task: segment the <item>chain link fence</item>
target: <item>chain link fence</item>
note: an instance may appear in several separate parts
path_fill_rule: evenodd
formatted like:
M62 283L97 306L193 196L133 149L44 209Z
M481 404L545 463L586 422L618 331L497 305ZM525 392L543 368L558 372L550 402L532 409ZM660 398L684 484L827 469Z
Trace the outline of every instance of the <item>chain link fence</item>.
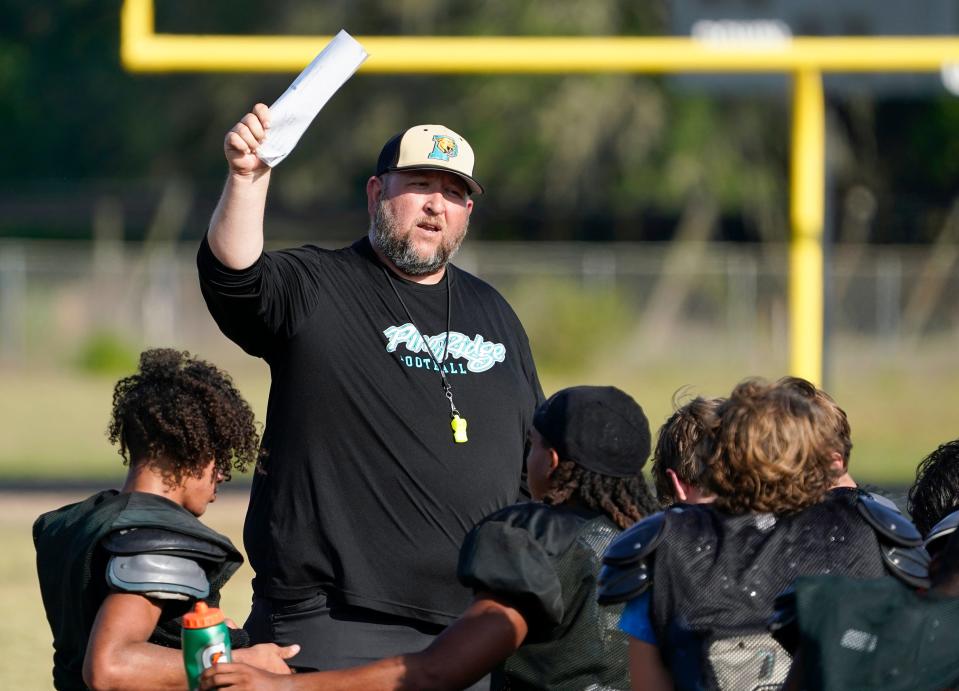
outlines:
M554 344L585 339L592 347L577 351L597 354L618 343L650 353L668 354L676 345L706 336L711 352L752 352L758 357L785 351L788 323L786 311L787 247L772 245L689 243L678 244L502 243L467 241L456 263L491 283L507 296L528 328L538 356L558 366L576 366L553 356ZM155 244L109 244L3 241L0 245L0 357L6 366L70 361L82 345L98 335L110 334L134 348L160 344L192 349L216 360L233 351L210 319L198 289L193 245ZM849 338L893 354L919 350L927 340L959 335L959 274L956 270L959 247L845 246L832 247L827 254L826 299L828 341Z

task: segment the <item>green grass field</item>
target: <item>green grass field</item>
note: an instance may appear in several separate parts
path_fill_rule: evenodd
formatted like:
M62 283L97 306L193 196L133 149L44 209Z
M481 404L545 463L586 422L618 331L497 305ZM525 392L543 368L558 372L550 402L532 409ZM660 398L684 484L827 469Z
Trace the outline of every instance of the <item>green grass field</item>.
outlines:
M888 352L870 343L846 342L834 347L827 387L850 417L854 443L852 471L859 480L881 484L908 485L918 460L940 443L959 436L955 413L959 406L959 369L956 365L954 339L945 338L940 342L909 353ZM120 459L105 437L114 378L80 374L71 369L0 369L0 440L0 482L14 480L96 479L114 482L124 474ZM709 396L724 395L741 378L756 375L774 379L786 373L786 356L757 358L745 353L708 350L708 337L699 342L689 338L668 352L651 355L625 343L599 350L590 367L573 371L541 370L542 385L547 394L569 384L615 384L633 395L644 406L654 431L671 412L673 393L687 385L691 392ZM251 402L259 420L264 418L268 389L268 372L263 364L246 358L221 364L232 372L238 385Z
M3 388L0 397L0 435L4 440L0 448L0 481L20 480L55 481L59 479L97 479L110 482L124 476L122 460L106 436L112 401L112 391L116 377L81 373L71 369L46 367L0 371ZM244 367L231 368L237 384L251 403L260 421L264 420L269 382L258 363Z

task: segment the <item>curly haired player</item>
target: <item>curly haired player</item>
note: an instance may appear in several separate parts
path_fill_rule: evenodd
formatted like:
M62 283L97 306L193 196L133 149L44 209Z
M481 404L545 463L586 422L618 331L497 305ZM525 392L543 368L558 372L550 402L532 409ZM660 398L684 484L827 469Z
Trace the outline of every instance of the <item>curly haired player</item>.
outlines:
M259 458L259 443L252 412L227 375L210 364L173 349L155 349L142 353L138 372L116 383L108 434L129 469L122 490L103 490L84 500L41 515L33 526L41 594L54 639L54 686L58 689L178 689L187 686L179 645L181 617L198 598L213 604L219 602L219 591L244 560L228 538L207 527L197 519L215 499L218 484L230 478L232 468L242 471ZM290 672L283 660L295 654L297 647L280 648L272 644L243 648L250 640L241 629L234 631L235 658L279 673Z
M530 492L536 501L511 506L489 515L468 534L460 550L458 573L460 581L475 592L468 610L423 651L399 656L352 669L276 678L240 664L219 664L205 672L201 688L265 689L271 688L328 689L461 689L491 672L492 689L629 689L626 636L616 629L616 618L598 608L595 597L600 554L620 531L656 509L656 503L641 474L651 446L648 422L639 404L615 387L580 386L561 390L536 409L530 434L531 450L527 461Z

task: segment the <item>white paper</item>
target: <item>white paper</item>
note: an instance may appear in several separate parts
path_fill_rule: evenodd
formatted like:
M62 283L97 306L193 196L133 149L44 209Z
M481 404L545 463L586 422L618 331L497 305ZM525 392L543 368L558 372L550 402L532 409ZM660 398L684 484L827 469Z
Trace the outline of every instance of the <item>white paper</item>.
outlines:
M341 30L299 75L288 88L270 107L270 128L264 141L257 151L258 157L269 166L274 167L287 157L317 114L335 93L356 71L369 55L364 48L346 32Z

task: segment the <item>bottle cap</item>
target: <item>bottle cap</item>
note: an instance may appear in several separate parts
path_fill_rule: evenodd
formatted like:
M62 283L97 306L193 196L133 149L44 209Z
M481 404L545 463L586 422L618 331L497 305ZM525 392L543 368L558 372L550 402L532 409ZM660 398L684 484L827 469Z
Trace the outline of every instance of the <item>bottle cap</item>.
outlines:
M223 613L219 608L209 607L204 601L198 601L192 611L183 615L182 620L182 627L188 629L198 629L210 627L221 623L226 619Z

